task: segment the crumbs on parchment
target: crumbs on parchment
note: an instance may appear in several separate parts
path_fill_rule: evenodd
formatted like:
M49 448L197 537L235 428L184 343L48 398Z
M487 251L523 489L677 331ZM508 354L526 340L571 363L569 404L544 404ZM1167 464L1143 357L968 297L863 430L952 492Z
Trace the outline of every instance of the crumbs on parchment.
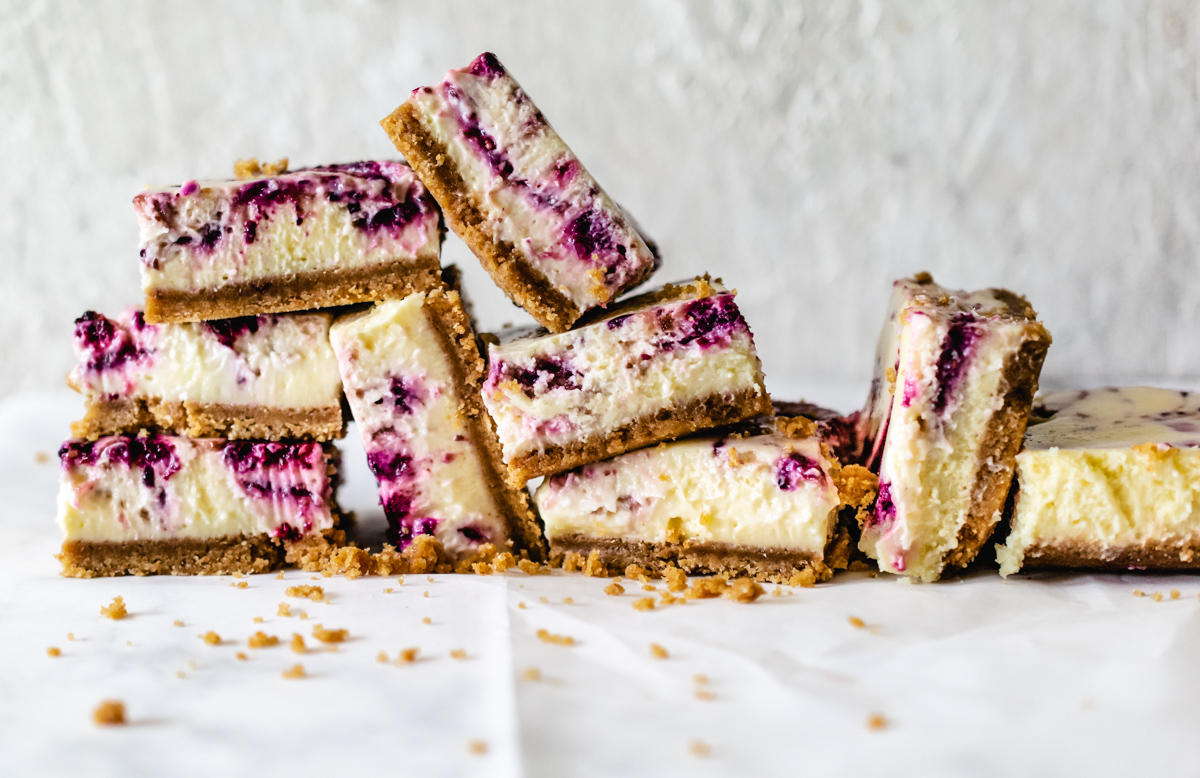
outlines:
M116 700L103 700L94 710L92 716L95 723L99 725L122 725L127 723L124 702Z
M563 646L571 646L576 644L574 637L552 633L545 629L539 629L536 634L539 640L545 643Z
M304 666L298 663L287 669L282 672L282 677L285 679L302 679L306 677L306 672Z
M102 606L100 612L102 616L115 620L119 620L127 617L128 613L122 596L116 596L108 606Z
M322 624L316 624L313 629L313 636L323 643L339 643L343 642L349 637L349 633L347 629L325 629Z

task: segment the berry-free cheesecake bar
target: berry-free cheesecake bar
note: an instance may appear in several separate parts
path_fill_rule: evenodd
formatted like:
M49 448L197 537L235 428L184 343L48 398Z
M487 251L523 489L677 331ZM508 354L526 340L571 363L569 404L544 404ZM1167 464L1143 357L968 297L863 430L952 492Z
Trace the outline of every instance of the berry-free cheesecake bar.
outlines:
M450 71L442 84L415 89L408 100L381 122L385 130L440 204L452 229L470 247L500 288L552 333L567 330L585 311L607 304L648 278L659 262L634 225L581 164L524 91L493 55L486 52L465 68Z
M152 429L193 437L253 439L311 438L324 441L344 434L341 381L329 339L330 315L322 313L265 315L180 324L148 324L139 309L130 306L113 320L91 310L75 321L74 344L78 362L67 382L86 397L86 415L72 426L72 435L85 439Z
M484 367L466 310L457 290L442 288L376 304L369 310L344 317L334 324L331 334L351 410L358 427L389 526L391 539L404 549L418 535L435 535L451 559L467 558L486 544L527 551L535 559L543 558L543 540L526 491L507 482L494 429L479 397Z
M1000 519L1050 336L1026 300L1001 288L968 293L942 288L927 273L895 283L888 317L880 339L871 396L862 419L868 462L878 463L879 493L873 512L863 528L859 549L879 562L880 569L926 581L937 580L946 568L960 568L972 561Z
M803 438L785 430L742 436L699 436L635 451L547 478L534 494L554 556L575 553L585 556L595 552L607 567L620 569L632 563L656 572L674 564L689 573L747 575L763 580L786 583L810 569L815 580L825 580L849 561L850 537L839 529L839 509L874 494L851 483L875 480L863 467L842 468L816 436L810 424Z
M339 515L335 499L339 460L335 447L314 442L292 443L200 439L155 435L104 437L94 441L69 440L60 448L61 474L57 517L66 537L59 557L66 577L162 574L220 574L264 572L283 562L286 545L334 529Z
M489 345L489 370L482 398L497 426L505 463L515 480L523 482L673 438L771 413L771 406L750 329L734 301L735 293L706 278L633 297L586 324L561 334L535 334Z
M1024 450L1017 456L1015 498L1007 543L996 548L1002 576L1030 568L1051 566L1110 570L1179 570L1200 568L1200 394L1143 387L1053 393L1039 398L1026 433Z
M320 308L402 296L437 286L442 226L436 203L406 165L389 161L366 161L228 181L187 181L181 186L145 191L133 198L141 233L141 270L146 319L152 323L197 321Z

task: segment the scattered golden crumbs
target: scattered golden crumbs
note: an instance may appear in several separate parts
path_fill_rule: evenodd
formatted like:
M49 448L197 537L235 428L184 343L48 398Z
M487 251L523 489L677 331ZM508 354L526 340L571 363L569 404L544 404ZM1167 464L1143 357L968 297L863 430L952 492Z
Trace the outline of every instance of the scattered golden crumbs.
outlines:
M650 643L650 654L652 658L662 660L669 658L669 653L662 645L655 643Z
M122 596L116 596L110 605L101 607L100 612L102 616L115 620L119 620L125 618L128 613Z
M254 649L276 646L279 642L279 638L275 636L267 634L261 631L258 631L248 638L248 646Z
M604 588L605 594L614 596L622 594L625 592L624 587L614 581Z
M229 584L232 587L240 589L245 589L248 587L248 583L245 581L238 582Z
M1178 600L1181 596L1181 592L1177 589L1171 589L1170 592L1170 598L1173 600Z
M177 619L172 623L176 627L184 627L185 623L181 620Z
M709 690L704 688L699 688L695 690L695 697L700 700L705 701L711 701L716 699L716 694Z
M699 758L708 758L711 754L711 748L705 741L697 739L692 741L689 747L691 754Z
M313 629L313 636L323 643L339 643L344 641L348 638L349 634L347 629L325 629L322 624L316 624Z
M657 591L655 586L648 584L642 584L642 591Z
M849 623L853 628L858 629L863 629L866 627L866 623L860 618L856 616L849 616L848 619Z
M450 651L450 655L453 659L461 661L465 660L469 657L465 649L454 649Z
M60 649L56 647L48 647L47 650L47 655L51 657L60 657L62 653Z
M299 613L299 617L302 621L308 618L308 614L307 613L303 611Z
M431 576L427 576L427 581L431 583L435 582L435 579Z
M292 617L291 606L285 602L281 602L278 607L277 616L284 617Z
M535 667L527 667L522 673L522 679L528 681L540 681L542 676L539 669Z
M277 573L276 578L278 580L284 580L285 576L284 571L281 570Z
M306 647L305 642L302 636L296 633L294 633L289 645L291 650L295 653L302 654L306 653Z
M633 608L640 611L646 611L653 610L655 606L655 600L650 597L643 597L633 601Z
M264 623L264 618L260 616L257 616L253 618L253 622L259 624Z
M882 714L874 713L869 716L866 723L867 729L873 731L878 731L888 727L888 721Z
M1156 592L1150 595L1152 600L1156 602L1162 602L1163 596L1160 592Z
M763 588L756 582L749 578L739 578L732 581L722 593L724 598L733 600L742 603L752 603L762 596L764 592Z
M563 604L569 605L574 604L574 600L570 597L566 597L563 601Z
M550 573L549 569L533 561L525 559L522 559L517 562L517 567L523 572L528 575L541 575Z
M219 645L221 641L221 638L217 632L211 630L198 636L208 645L213 646Z
M236 659L240 661L246 661L249 659L248 655L244 652L239 651L235 655Z
M390 588L385 588L382 593L389 594L394 592L394 588L388 587Z
M403 663L413 663L417 661L419 649L415 647L411 647L400 650L398 658L398 662Z
M380 663L386 663L389 661L388 656L386 652L381 650L378 653L376 657L376 661Z
M43 464L47 463L51 459L48 453L44 451L38 451L34 453L34 459L35 463L39 464Z
M518 606L519 609L525 609L526 607L525 603L523 601L519 601Z
M1138 597L1143 597L1146 595L1145 594L1142 590L1134 588L1133 592L1133 596Z
M428 625L432 624L432 621L430 617L425 617L422 619L422 623Z
M488 746L486 742L482 740L471 740L468 744L468 749L470 754L478 756L485 755L488 750Z
M290 597L307 598L315 602L327 602L323 587L314 585L298 585L289 587L285 591L285 595Z
M70 642L75 640L75 636L73 632L67 632L67 638ZM176 622L176 626L182 626L182 622Z
M571 646L575 644L575 639L570 636L554 634L545 629L539 629L535 635L543 642L550 644L566 646Z
M122 725L126 723L124 702L115 700L104 700L100 704L93 712L93 721L99 725Z
M539 602L544 603L549 603L549 599L543 596L539 598Z
M282 672L282 677L285 679L301 679L306 677L306 672L304 666L298 663L287 669Z

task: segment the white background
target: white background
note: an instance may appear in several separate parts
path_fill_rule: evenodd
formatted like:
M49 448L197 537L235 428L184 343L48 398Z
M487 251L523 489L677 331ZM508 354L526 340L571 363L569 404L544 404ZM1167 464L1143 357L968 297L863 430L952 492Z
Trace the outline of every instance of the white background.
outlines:
M770 389L835 382L863 395L890 280L925 268L954 286L1004 285L1030 296L1054 335L1043 384L1200 378L1200 154L1200 13L1195 2L907 2L903 4L652 0L604 3L528 2L18 2L0 1L0 270L0 395L58 387L71 364L70 322L87 307L112 312L138 299L137 232L129 199L145 184L227 174L238 156L280 157L304 164L396 155L377 122L416 88L489 49L497 53L601 182L662 245L667 260L660 281L709 270L736 287L759 344ZM463 266L486 327L524 318L493 289L463 245L451 237L445 256Z

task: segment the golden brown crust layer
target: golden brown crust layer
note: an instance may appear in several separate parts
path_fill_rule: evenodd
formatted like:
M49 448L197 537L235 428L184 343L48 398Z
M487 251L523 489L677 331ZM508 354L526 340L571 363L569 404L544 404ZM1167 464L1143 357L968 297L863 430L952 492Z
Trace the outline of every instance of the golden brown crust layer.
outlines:
M947 571L968 565L991 536L999 519L1012 481L1017 453L1020 449L1044 358L1051 342L1050 335L1039 322L1029 321L1026 330L1026 340L1019 349L1008 357L1002 369L1000 389L1004 404L992 417L980 441L976 479L972 487L967 517L959 531L955 548L946 555L945 566ZM1023 298L1015 298L1023 303Z
M413 293L430 290L439 286L439 255L435 253L373 267L342 270L325 270L311 273L227 284L219 288L195 291L160 289L147 290L145 300L145 319L151 323L192 322L262 314L326 308L385 299L401 298Z
M264 533L252 536L230 536L207 539L180 539L101 542L74 540L64 542L58 558L63 565L62 576L80 578L131 575L218 575L238 573L246 574L266 572L280 567L284 558L284 547Z
M529 493L523 486L509 483L501 474L502 460L500 447L493 422L482 405L481 390L485 369L470 321L457 291L451 290L436 290L425 297L425 309L429 320L442 343L442 347L451 364L459 406L458 410L471 432L471 439L483 469L486 486L496 506L504 515L515 549L527 551L532 560L540 561L545 558L546 550L541 528L533 509ZM452 277L447 280L452 284L457 283Z
M818 556L811 553L777 548L758 548L719 543L654 543L624 539L598 538L575 534L550 539L552 556L557 558L568 553L575 553L587 558L593 551L598 552L600 561L608 570L624 570L627 565L638 565L651 573L660 574L673 564L689 574L706 575L750 576L759 581L787 584L806 570L812 570L818 581L829 580L836 568L826 560L845 559L849 541L839 533L831 540L829 549L837 553Z
M537 477L550 475L651 445L681 437L702 430L729 425L771 413L771 401L762 383L753 388L742 390L731 397L719 394L662 410L654 416L639 419L625 426L607 433L563 446L548 447L542 451L516 457L509 463L509 470L513 478L522 483Z
M443 144L426 131L416 110L410 103L404 103L381 122L384 130L440 206L450 227L466 243L501 290L543 326L555 333L566 331L584 312L533 269L511 242L493 240L484 228L485 219Z
M1189 538L1179 538L1149 541L1141 545L1117 547L1107 547L1101 544L1065 543L1030 546L1024 549L1024 559L1021 570L1032 568L1057 567L1112 571L1144 570L1155 571L1175 571L1200 569L1200 535Z
M191 437L218 437L230 439L282 440L303 438L324 441L344 437L345 422L340 404L324 408L290 409L183 402L169 402L154 398L130 398L111 400L88 398L85 417L71 425L72 436L89 441L101 436L127 433L134 434L143 429L161 431Z

